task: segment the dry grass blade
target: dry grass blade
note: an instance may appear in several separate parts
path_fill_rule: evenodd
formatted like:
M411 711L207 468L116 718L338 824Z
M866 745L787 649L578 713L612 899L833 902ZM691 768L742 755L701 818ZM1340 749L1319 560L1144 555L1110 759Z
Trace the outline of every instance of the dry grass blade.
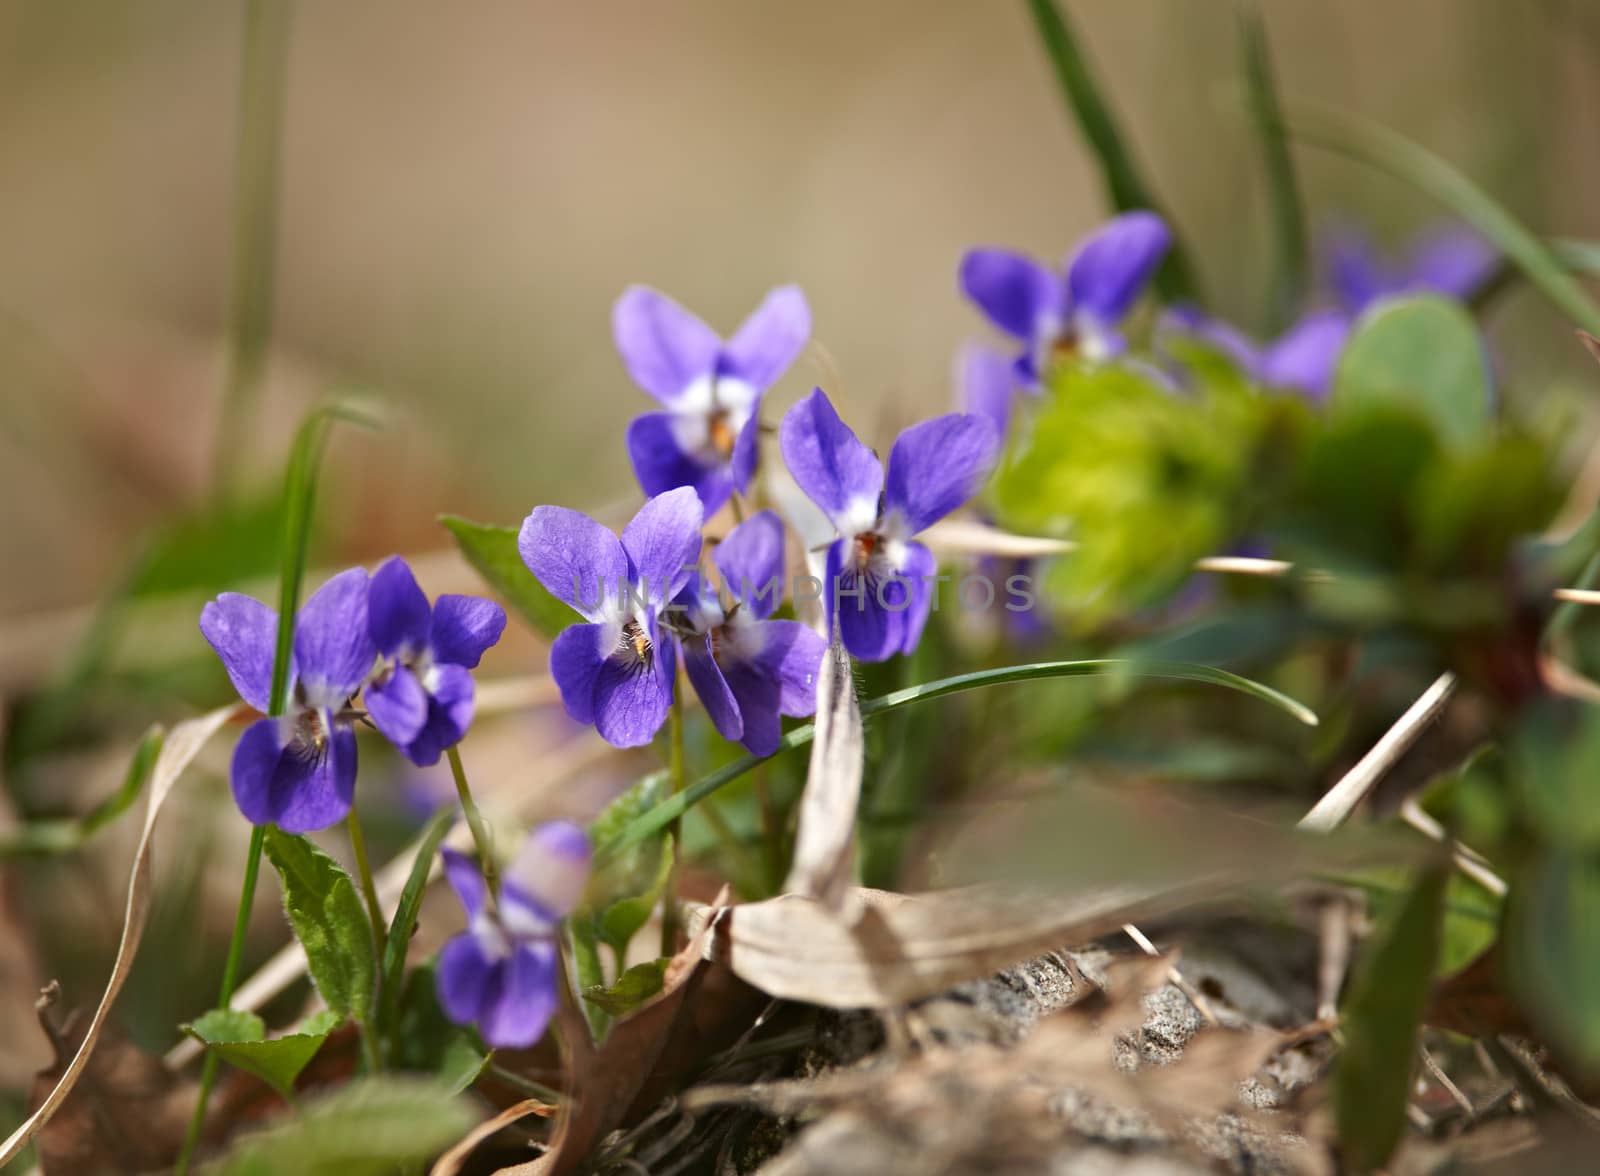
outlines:
M528 1116L548 1117L556 1112L556 1106L538 1099L530 1098L512 1105L486 1121L478 1124L461 1140L442 1155L430 1170L430 1176L456 1176L478 1145L502 1129Z
M856 925L846 926L818 901L792 894L723 911L715 936L708 941L709 958L725 963L737 976L770 995L835 1008L885 1008L945 991L958 983L986 976L1033 956L1107 934L1136 919L1166 914L1220 894L1234 879L1220 871L1210 876L1190 876L1178 884L1097 888L1075 894L996 886L979 886L915 895L856 888L850 897L862 910ZM702 930L716 908L692 905L689 915L690 930Z
M854 837L864 764L864 738L861 712L855 693L850 659L836 633L819 673L814 739L805 787L800 801L797 836L792 864L785 890L814 898L836 913L844 911L853 878Z
M177 725L167 738L154 766L144 823L136 847L130 877L123 928L110 977L82 1041L67 1068L36 1110L0 1146L0 1168L11 1161L60 1107L83 1072L106 1024L107 1016L130 971L148 918L151 903L152 875L150 853L156 820L176 781L209 739L243 707L236 703Z
M1441 712L1454 691L1457 679L1449 672L1440 675L1385 734L1307 813L1298 824L1301 829L1312 832L1326 833L1342 825L1370 790L1410 747L1421 733Z

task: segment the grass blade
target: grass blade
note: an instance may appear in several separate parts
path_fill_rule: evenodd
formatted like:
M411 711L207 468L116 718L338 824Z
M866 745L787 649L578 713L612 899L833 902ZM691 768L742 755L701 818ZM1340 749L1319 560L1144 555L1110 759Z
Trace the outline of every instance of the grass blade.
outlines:
M380 1004L377 1030L380 1041L386 1039L398 1006L408 949L432 866L440 845L454 823L457 814L454 805L440 808L425 827L392 920L386 942L380 991Z
M1497 248L1563 313L1590 333L1600 333L1600 307L1570 274L1559 255L1454 166L1391 129L1356 115L1304 101L1287 104L1283 120L1293 138L1358 160L1404 181L1440 202Z
M1067 18L1056 0L1028 0L1028 6L1065 102L1072 113L1082 135L1098 159L1108 200L1116 210L1147 209L1165 214L1135 163ZM1168 298L1195 298L1195 283L1181 244L1176 241L1156 279L1160 292Z
M1257 133L1271 204L1273 243L1273 265L1266 322L1274 334L1288 324L1298 312L1305 294L1309 270L1309 240L1298 180L1285 131L1265 25L1256 0L1241 0L1239 7L1239 31L1247 107Z
M30 822L0 837L0 861L25 855L62 853L79 848L130 808L150 775L165 738L165 729L156 724L146 732L138 746L118 789L82 817Z
M1234 689L1275 706L1308 725L1317 725L1317 717L1306 706L1267 686L1223 670L1197 664L1111 659L1089 659L1026 664L972 672L913 686L862 702L859 710L864 723L898 708L971 690L1034 680L1114 674L1198 682ZM597 847L595 862L597 868L628 847L648 838L682 816L689 808L771 757L744 756L694 783L635 818L613 838ZM807 724L787 731L774 755L806 745L815 737L815 725Z

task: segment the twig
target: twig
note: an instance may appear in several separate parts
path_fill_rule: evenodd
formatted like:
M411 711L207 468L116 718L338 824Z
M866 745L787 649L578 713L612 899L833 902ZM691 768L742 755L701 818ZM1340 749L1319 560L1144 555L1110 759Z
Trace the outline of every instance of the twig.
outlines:
M1349 897L1343 893L1334 893L1322 904L1319 922L1319 949L1317 1019L1322 1022L1334 1023L1338 1016L1338 998L1346 977L1351 953L1351 910Z
M1499 898L1508 893L1508 885L1491 867L1487 859L1475 851L1457 842L1452 849L1453 862L1462 873ZM1414 798L1408 798L1401 806L1400 817L1409 825L1431 839L1443 843L1449 835L1442 825L1424 810Z

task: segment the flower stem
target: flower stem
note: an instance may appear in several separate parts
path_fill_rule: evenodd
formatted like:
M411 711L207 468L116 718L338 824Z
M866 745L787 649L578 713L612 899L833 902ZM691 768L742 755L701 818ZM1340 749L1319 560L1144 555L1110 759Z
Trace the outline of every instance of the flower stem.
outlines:
M241 969L245 940L259 876L266 829L266 825L255 825L252 830L239 902L219 992L218 1008L229 1008ZM187 1172L193 1151L199 1140L211 1091L217 1076L220 1055L207 1050L204 1059L197 1102L175 1168L175 1176L183 1176Z
M386 922L371 870L367 848L357 811L353 806L347 817L347 828L360 883L372 925L376 957L380 961L384 958L386 947Z
M489 892L492 896L497 894L497 866L493 852L490 830L472 796L457 745L452 745L447 750L447 754L462 809L478 851L481 869Z
M684 741L684 716L681 690L675 687L669 718L669 771L671 791L673 796L682 791L686 784ZM675 863L668 878L662 897L661 940L661 955L668 956L676 955L679 926L677 895L677 867ZM681 818L671 821L668 831L675 852L681 861L682 853Z

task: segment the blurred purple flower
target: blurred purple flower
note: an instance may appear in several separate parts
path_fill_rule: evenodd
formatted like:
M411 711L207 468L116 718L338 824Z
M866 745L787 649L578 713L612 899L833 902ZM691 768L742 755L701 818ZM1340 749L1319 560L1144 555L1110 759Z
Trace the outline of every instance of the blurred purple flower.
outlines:
M1463 225L1441 225L1419 236L1403 260L1398 262L1381 256L1369 235L1349 225L1332 233L1324 252L1334 292L1345 310L1355 315L1380 298L1407 293L1432 292L1462 301L1471 298L1489 278L1499 261L1499 254L1478 235Z
M911 426L900 434L890 452L887 474L878 459L838 417L826 395L819 388L785 414L780 431L781 448L789 470L804 493L828 516L839 536L828 550L825 580L829 632L837 613L842 643L853 656L870 662L915 649L931 607L931 583L937 567L932 553L912 537L968 501L980 488L997 459L998 439L988 417L953 413Z
M357 745L347 704L365 680L377 655L367 625L368 575L357 567L333 577L306 601L297 617L289 674L289 705L283 716L262 718L245 730L236 747L231 766L231 785L238 808L252 824L274 824L291 833L321 830L343 819L351 808L357 768ZM278 624L277 612L253 598L226 592L202 609L200 631L217 653L242 699L259 711L268 711Z
M717 511L735 490L746 491L757 465L760 399L800 354L811 333L811 315L803 294L795 285L773 289L726 343L695 315L655 290L635 285L623 293L612 312L615 344L633 381L664 404L667 411L638 416L627 429L627 446L639 484L649 497L683 486L694 487L708 517Z
M817 671L827 646L823 638L799 621L770 619L782 600L785 562L783 524L772 511L762 511L737 526L714 548L713 556L729 606L703 577L695 575L676 599L672 622L678 629L687 674L719 733L759 756L776 752L781 735L780 715L799 717L814 713Z
M442 849L445 873L468 916L468 928L441 948L436 967L436 985L441 1007L452 1023L477 1026L486 1044L497 1049L527 1048L541 1038L559 1001L557 932L560 920L576 906L587 882L592 852L585 831L570 822L554 821L534 828L503 876L496 904L491 910L487 886L476 862L465 855Z
M682 486L648 500L620 536L579 512L554 506L538 506L523 523L519 537L520 555L546 590L578 611L589 623L572 625L558 636L551 649L551 669L569 716L581 723L594 724L603 738L619 748L647 744L664 722L672 700L676 670L674 642L662 639L660 613L693 576L698 559L704 510L693 489Z
M1006 356L987 344L968 342L957 353L955 379L958 410L987 418L994 427L997 439L1003 442L1007 435L1017 396L1024 393L1037 398L1038 386L1021 383L1014 365Z
M1163 316L1159 335L1183 334L1200 340L1229 358L1242 373L1268 387L1296 390L1317 404L1325 400L1330 390L1336 365L1351 328L1350 317L1335 309L1309 312L1271 343L1262 345L1228 323L1208 317L1192 307L1173 308Z
M1064 274L1014 252L987 248L970 250L962 260L959 279L962 290L999 329L1023 342L1025 349L1014 363L1018 377L1025 386L1038 387L1055 355L1068 352L1096 362L1121 354L1128 346L1119 329L1171 245L1171 234L1161 217L1145 210L1122 214L1082 241L1068 262Z
M368 590L367 628L383 666L365 689L367 712L380 732L417 766L436 764L442 752L462 740L473 718L474 684L470 670L476 667L483 653L498 641L507 622L503 608L490 600L464 595L443 594L431 608L405 560L395 556L373 573Z

